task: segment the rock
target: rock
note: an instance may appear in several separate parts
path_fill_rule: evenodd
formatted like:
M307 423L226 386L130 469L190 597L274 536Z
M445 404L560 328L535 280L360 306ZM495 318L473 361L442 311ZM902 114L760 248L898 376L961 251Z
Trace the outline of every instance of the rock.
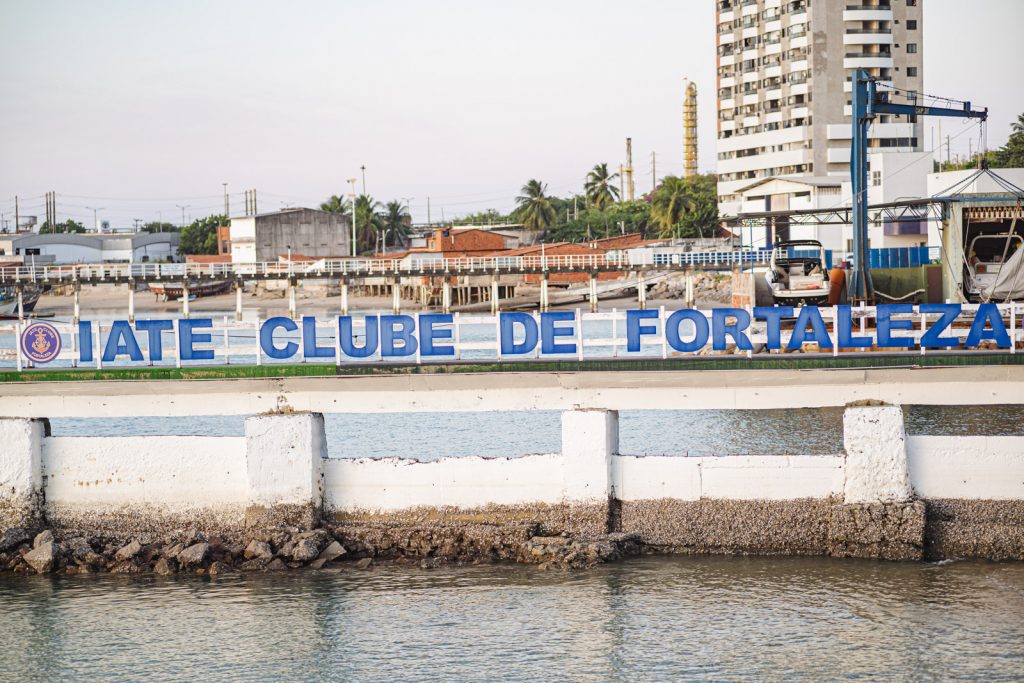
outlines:
M279 558L275 558L265 566L265 571L282 571L286 569L286 566L283 561Z
M259 571L265 569L269 565L271 560L268 558L260 557L248 560L242 563L240 566L241 571Z
M246 559L271 559L273 556L273 552L270 546L267 542L253 539L245 549L243 554Z
M301 562L307 562L317 558L320 553L320 547L316 539L312 538L300 539L296 544L291 554L292 559Z
M53 569L59 555L59 546L51 541L44 543L30 551L23 556L24 561L38 573L42 574L50 572Z
M110 574L135 574L142 573L143 569L132 560L124 560L115 564L110 570Z
M359 560L355 564L355 568L361 570L365 570L370 568L373 564L373 558L364 558Z
M278 555L284 557L291 557L292 553L294 550L296 544L294 541L290 541L279 547Z
M162 558L158 559L153 568L153 572L158 575L173 575L176 571L176 561L172 559Z
M166 549L163 556L169 559L173 559L177 558L180 553L184 550L185 546L179 543L172 546Z
M89 554L94 552L92 547L84 537L75 537L66 542L66 548L73 558L78 561L84 561Z
M82 559L88 566L97 567L104 566L106 562L104 557L98 553L90 551L85 554Z
M119 562L135 558L142 550L142 544L135 540L132 541L118 550L114 556L115 561Z
M37 548L46 543L52 543L54 540L54 536L51 530L47 529L36 535L33 541L33 548Z
M444 563L443 559L438 557L428 557L421 560L419 564L420 568L426 570L440 568Z
M230 573L234 571L227 563L216 561L209 566L208 573L211 575L220 575Z
M200 542L186 548L179 553L175 559L184 567L202 564L206 559L210 549L210 545L205 542Z
M346 554L346 550L338 541L332 541L328 546L321 551L317 559L322 559L328 562L333 560Z
M20 527L15 527L6 530L0 537L0 552L6 552L14 549L26 542L31 541L33 537L28 529Z

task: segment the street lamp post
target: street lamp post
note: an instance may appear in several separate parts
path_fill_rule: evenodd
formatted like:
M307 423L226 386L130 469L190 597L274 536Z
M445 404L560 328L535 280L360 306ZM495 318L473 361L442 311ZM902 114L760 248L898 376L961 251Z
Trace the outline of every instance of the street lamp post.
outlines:
M105 207L85 207L85 208L93 211L94 215L94 230L99 233L99 226L97 214L98 210L101 210Z
M181 228L185 227L184 226L185 220L185 210L191 207L189 205L176 205L177 208L181 209L182 214L181 221Z

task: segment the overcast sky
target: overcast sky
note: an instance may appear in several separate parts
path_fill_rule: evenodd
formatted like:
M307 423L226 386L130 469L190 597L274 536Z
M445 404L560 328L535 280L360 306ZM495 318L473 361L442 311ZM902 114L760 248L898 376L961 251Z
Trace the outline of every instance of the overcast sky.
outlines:
M558 195L577 191L592 164L624 162L624 138L632 136L638 190L650 189L651 152L656 152L658 175L682 172L681 109L684 76L696 80L700 91L700 168L714 170L715 57L713 0L634 0L614 3L591 0L303 2L209 1L0 1L0 211L13 215L13 195L26 197L22 212L43 214L43 192L56 190L60 215L91 222L93 207L119 227L135 218L181 220L180 203L193 218L220 210L223 181L232 193L232 214L241 209L243 189L258 188L261 212L289 205L315 205L329 194L347 192L347 181L365 164L367 192L379 200L410 198L416 221L425 221L428 195L435 220L489 207L507 211L524 181L539 177ZM925 91L990 106L989 145L1004 143L1011 120L1024 110L1024 78L1019 57L1024 11L1023 0L920 0L924 5ZM966 124L947 119L942 134L960 132ZM972 133L964 133L952 143L965 154Z

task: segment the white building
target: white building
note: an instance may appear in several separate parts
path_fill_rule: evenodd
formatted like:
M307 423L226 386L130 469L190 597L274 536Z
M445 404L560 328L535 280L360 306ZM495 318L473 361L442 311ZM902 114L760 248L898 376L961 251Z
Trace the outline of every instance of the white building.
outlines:
M54 234L28 234L0 236L0 256L29 257L42 257L42 261L60 264L116 262L149 262L178 260L178 233L140 233L132 234L58 233Z
M275 212L232 218L230 222L230 252L232 261L238 263L275 262L290 250L295 254L318 258L343 258L350 255L351 245L351 221L348 216L309 208L291 208Z
M814 0L716 0L717 18L718 112L718 187L720 215L733 216L740 210L740 190L757 180L778 176L849 176L851 129L851 72L861 67L884 83L906 90L920 91L922 80L922 8L917 0ZM874 149L917 151L921 150L921 123L882 115L870 129L870 146Z

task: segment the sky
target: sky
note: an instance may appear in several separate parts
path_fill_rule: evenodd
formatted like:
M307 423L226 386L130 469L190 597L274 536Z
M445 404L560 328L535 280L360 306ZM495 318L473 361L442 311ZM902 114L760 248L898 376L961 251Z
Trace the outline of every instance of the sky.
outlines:
M173 221L198 217L223 211L223 183L228 183L232 215L242 212L244 191L256 187L260 212L291 206L315 206L331 194L346 193L352 177L378 201L407 200L418 223L427 220L427 197L433 221L491 208L508 212L524 182L537 177L556 195L577 192L592 165L606 161L614 171L625 159L624 138L632 137L637 191L650 190L652 152L659 176L682 173L682 102L685 77L696 81L699 91L699 169L715 170L715 64L714 0L548 1L416 0L263 2L218 0L165 2L0 0L0 211L6 221L13 215L15 194L22 198L22 213L44 214L43 193L55 190L59 215L91 224L93 213L119 227L132 225L132 219ZM1012 120L1024 110L1024 72L1018 59L1023 0L918 0L924 4L924 91L990 107L989 148L1004 144ZM969 130L952 141L953 155L978 145L978 134ZM942 134L962 132L968 124L947 119Z

